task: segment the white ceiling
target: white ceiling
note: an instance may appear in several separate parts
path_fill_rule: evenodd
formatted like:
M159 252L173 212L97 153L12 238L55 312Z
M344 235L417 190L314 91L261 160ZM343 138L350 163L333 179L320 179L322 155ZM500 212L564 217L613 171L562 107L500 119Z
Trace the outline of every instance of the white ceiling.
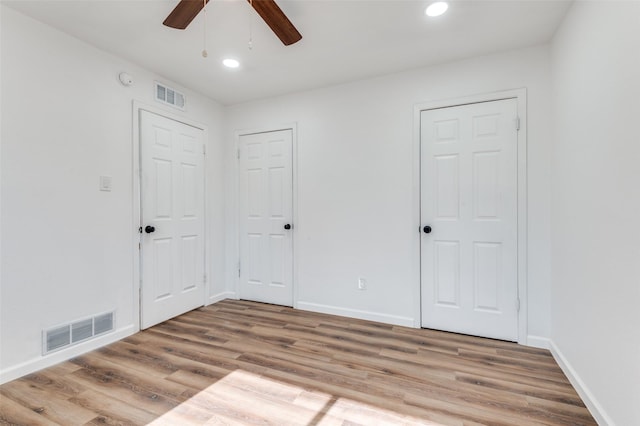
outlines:
M185 31L166 28L162 22L179 0L3 0L4 4L103 49L136 63L184 86L200 92L226 105L365 78L485 54L544 43L550 40L570 5L570 0L451 0L448 13L438 18L429 18L423 13L430 0L275 0L302 34L303 40L285 48L245 0L212 0L207 8L206 20L208 58L202 58L204 17L202 11ZM222 58L228 56L240 59L241 69L229 70L220 65ZM253 34L253 49L248 49L250 27Z

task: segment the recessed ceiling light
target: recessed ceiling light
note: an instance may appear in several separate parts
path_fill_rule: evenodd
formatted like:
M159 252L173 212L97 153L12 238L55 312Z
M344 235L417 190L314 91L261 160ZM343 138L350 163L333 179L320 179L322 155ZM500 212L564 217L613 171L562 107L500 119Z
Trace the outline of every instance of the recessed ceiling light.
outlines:
M222 61L223 65L229 68L238 68L240 65L239 61L235 59L227 58Z
M425 12L427 16L434 17L439 16L443 14L447 11L448 7L448 3L444 2L436 2L431 4L427 7Z

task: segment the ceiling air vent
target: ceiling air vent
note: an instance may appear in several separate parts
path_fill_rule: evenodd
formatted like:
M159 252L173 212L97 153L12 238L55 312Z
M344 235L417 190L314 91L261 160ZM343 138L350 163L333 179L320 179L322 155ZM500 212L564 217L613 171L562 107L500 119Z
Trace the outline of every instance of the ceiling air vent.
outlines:
M185 110L185 98L184 94L177 91L171 88L156 82L155 85L155 97L156 101L172 106L181 110Z
M47 354L84 341L92 339L101 334L114 330L114 312L109 312L92 317L75 321L71 323L44 330L43 335L43 354Z

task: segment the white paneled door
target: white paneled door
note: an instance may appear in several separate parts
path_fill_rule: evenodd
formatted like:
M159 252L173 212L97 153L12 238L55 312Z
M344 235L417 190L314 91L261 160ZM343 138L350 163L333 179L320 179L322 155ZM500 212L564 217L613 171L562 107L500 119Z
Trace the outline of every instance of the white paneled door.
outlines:
M518 339L517 202L517 144L518 138L517 99L503 100L421 111L421 306L423 327L514 341Z
M204 208L204 139L202 130L146 111L140 111L141 207L142 216L141 273L141 327L146 328L203 305L205 281Z
M292 168L292 129L245 135L239 137L239 212L240 254L239 295L241 299L270 303L287 306L293 306L293 247Z

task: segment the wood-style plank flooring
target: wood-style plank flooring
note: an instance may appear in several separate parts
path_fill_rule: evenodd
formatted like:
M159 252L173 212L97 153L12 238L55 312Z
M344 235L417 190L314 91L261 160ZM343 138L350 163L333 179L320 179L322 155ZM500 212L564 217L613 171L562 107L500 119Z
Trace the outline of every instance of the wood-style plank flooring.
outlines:
M0 386L0 424L37 425L248 425L393 425L398 424L459 425L592 425L596 423L548 351L524 347L511 343L429 330L419 330L250 302L225 300L193 311L98 350Z

